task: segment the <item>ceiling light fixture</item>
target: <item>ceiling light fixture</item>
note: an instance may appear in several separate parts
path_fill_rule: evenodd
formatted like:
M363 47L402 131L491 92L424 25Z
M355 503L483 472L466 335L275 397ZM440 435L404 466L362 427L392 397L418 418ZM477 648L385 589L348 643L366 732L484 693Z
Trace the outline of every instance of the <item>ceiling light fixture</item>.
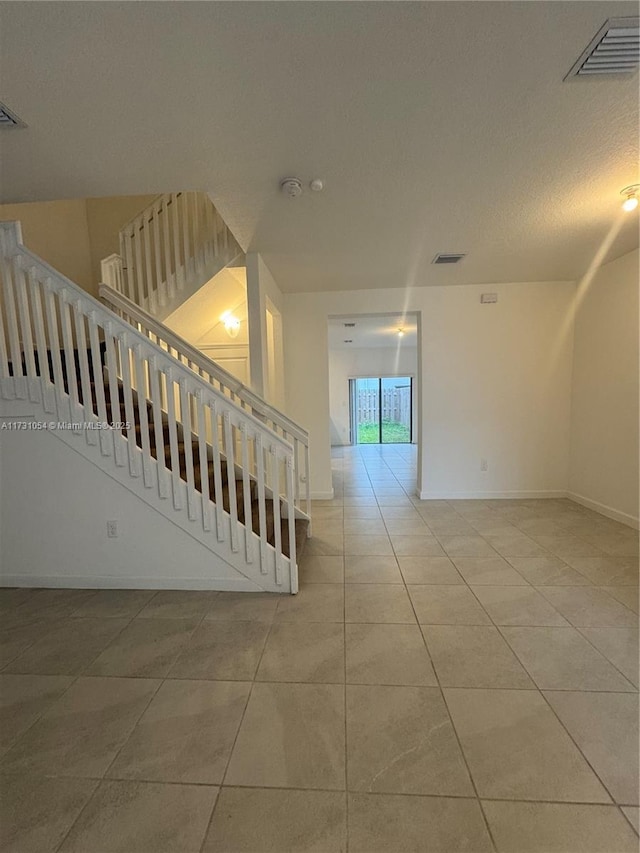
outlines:
M401 328L400 327L397 331L398 337L403 337L405 333L403 329Z
M233 316L230 311L226 311L220 318L229 337L234 338L238 336L240 328L240 320Z
M620 194L625 197L622 205L623 211L630 212L634 210L638 207L638 194L640 190L640 184L634 184L623 189Z

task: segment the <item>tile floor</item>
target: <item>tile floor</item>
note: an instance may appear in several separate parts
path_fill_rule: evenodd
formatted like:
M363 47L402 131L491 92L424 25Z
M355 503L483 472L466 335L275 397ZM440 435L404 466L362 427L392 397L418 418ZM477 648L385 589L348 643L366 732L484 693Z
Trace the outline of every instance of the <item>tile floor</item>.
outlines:
M394 446L336 450L333 458L336 499L314 505L314 532L301 567L301 590L297 597L166 591L1 590L0 767L2 774L0 850L17 853L298 853L426 851L430 853L621 853L638 850L638 545L636 532L566 500L420 502L414 498L414 448Z

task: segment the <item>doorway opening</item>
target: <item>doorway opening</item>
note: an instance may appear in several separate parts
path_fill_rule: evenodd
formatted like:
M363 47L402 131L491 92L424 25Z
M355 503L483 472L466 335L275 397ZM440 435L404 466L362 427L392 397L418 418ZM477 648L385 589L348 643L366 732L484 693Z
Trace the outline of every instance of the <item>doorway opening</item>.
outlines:
M411 376L399 377L370 377L350 379L350 431L352 444L411 444L413 439L413 382Z

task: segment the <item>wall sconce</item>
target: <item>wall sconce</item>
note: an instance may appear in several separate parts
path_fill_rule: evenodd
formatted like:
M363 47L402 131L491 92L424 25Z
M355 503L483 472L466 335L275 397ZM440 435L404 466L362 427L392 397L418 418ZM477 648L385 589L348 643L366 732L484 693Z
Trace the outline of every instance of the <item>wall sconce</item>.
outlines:
M220 318L224 325L226 331L230 338L235 338L238 336L240 328L240 320L233 316L231 312L227 311Z

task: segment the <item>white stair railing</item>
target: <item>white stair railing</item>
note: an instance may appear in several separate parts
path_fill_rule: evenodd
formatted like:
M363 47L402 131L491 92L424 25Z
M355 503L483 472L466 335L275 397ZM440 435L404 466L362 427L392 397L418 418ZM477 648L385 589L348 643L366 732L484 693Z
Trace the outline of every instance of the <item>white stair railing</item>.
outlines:
M180 192L161 195L119 231L120 253L104 259L102 263L102 280L154 315L166 306L172 306L181 294L188 295L234 259L242 254L242 250L207 195L199 192Z
M293 446L296 472L295 493L296 506L302 508L310 517L311 509L309 466L309 436L307 431L247 387L231 374L123 295L104 283L98 289L101 300L115 313L200 376L244 409L249 411Z
M181 514L183 525L195 525L207 534L213 550L220 548L237 567L239 560L247 577L271 576L265 587L297 589L295 518L303 516L295 507L295 458L292 445L143 333L112 312L23 246L19 222L0 222L0 397L37 402L54 420L95 425L76 434L92 448L96 463L117 468L165 500L166 515ZM236 500L236 480L242 481L244 507ZM257 495L256 533L253 528L251 499ZM281 517L288 519L286 543L281 540ZM272 508L273 532L267 529L268 508ZM226 499L222 476L226 468L228 482ZM111 422L109 430L99 426Z

